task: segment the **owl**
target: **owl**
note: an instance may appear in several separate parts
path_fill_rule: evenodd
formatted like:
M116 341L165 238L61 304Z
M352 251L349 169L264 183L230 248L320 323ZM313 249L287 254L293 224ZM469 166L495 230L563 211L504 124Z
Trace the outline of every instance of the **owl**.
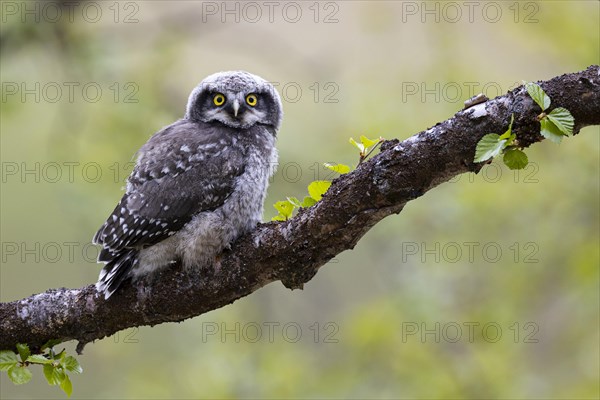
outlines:
M156 133L139 149L136 164L127 181L125 193L112 213L94 236L93 243L102 245L97 261L105 263L95 287L108 298L129 278L136 280L177 262L181 262L185 268L211 266L220 252L241 235L253 229L261 219L268 183L277 163L276 137L283 117L281 99L273 85L258 76L242 71L215 73L204 79L190 94L184 117Z

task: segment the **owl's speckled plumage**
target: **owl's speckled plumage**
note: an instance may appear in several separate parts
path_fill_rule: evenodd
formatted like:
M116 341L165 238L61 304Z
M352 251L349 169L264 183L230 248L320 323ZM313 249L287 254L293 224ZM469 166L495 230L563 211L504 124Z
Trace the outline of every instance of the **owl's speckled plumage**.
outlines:
M106 263L95 286L109 298L127 278L137 279L179 260L187 267L204 267L214 262L216 256L236 238L252 229L261 220L268 182L277 163L276 138L283 115L280 97L274 87L262 78L243 71L215 73L202 81L190 94L184 117L153 135L139 150L137 162L127 182L126 192L113 212L94 237L93 242L103 246L97 261ZM256 96L256 105L248 95ZM219 93L224 99L215 99Z

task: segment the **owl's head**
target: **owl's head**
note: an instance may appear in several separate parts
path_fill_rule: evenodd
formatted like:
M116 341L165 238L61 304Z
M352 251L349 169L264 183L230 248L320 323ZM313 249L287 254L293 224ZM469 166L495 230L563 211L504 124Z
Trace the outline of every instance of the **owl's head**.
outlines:
M185 118L207 122L217 121L231 127L238 128L248 128L256 124L270 125L278 131L283 115L280 97L274 86L262 78L244 71L217 72L205 78L191 93L188 101Z

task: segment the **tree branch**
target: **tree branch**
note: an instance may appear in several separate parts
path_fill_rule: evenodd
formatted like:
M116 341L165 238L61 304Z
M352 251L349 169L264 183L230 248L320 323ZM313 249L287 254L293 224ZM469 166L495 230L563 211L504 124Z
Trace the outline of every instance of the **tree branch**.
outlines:
M87 343L131 327L181 321L227 305L274 281L280 280L288 288L300 288L314 276L320 267L344 250L352 249L367 231L386 216L399 213L407 202L419 197L436 186L464 172L479 172L483 165L472 163L477 142L484 134L505 131L514 112L515 118L513 129L522 147L543 140L536 117L541 111L521 86L504 95L456 113L453 117L401 142L394 140L384 142L380 153L361 165L353 172L336 179L323 199L311 208L301 210L297 216L286 222L261 224L254 231L238 240L222 257L218 268L201 271L186 271L177 266L161 273L151 282L127 283L107 301L91 285L78 289L54 289L17 301L0 304L0 349L14 349L17 343L28 343L34 350L50 340L79 340L78 351ZM575 134L584 126L600 125L600 68L592 65L585 71L559 76L540 84L552 100L552 107L566 107L575 117Z

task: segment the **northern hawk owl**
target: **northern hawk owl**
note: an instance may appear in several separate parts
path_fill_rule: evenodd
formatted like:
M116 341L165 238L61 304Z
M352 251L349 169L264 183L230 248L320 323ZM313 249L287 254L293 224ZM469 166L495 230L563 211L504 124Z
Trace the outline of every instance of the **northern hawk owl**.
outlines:
M243 71L217 73L207 77L190 93L184 117L154 134L139 150L136 165L127 180L126 192L112 213L93 238L93 242L103 246L97 261L105 263L96 286L108 299L127 278L137 279L180 260L185 267L203 267L213 263L217 255L239 236L253 229L261 219L269 179L277 163L276 138L283 115L280 97L273 85L259 77Z

